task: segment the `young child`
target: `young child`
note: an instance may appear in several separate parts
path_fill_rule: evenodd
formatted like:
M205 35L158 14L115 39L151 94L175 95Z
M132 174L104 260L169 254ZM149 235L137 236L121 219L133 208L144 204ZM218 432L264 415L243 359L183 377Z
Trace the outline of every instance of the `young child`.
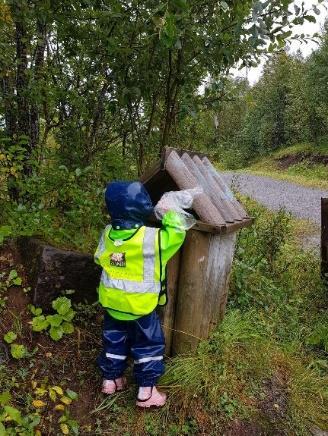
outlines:
M105 310L103 337L103 350L97 361L103 375L102 393L112 394L125 388L126 380L123 374L126 368L128 354L134 359L134 376L139 387L136 405L140 407L163 406L166 400L166 395L158 391L155 385L164 371L163 357L165 348L164 337L158 316L155 310L158 305L166 305L166 263L179 249L185 239L185 232L178 214L172 211L166 212L162 220L162 229L144 226L146 221L153 211L153 206L148 193L140 182L112 182L107 187L105 194L106 205L111 218L111 224L106 227L101 237L94 259L103 269L99 287L99 301Z

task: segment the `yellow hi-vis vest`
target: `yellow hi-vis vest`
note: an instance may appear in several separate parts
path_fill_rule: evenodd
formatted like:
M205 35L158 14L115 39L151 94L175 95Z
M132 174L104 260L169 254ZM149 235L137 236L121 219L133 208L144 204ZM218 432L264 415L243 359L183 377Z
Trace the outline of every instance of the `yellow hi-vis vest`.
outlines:
M98 290L100 303L105 308L132 315L142 316L151 313L158 305L165 305L167 299L166 294L165 271L162 271L162 266L160 248L160 229L141 226L130 238L119 240L111 239L110 235L111 225L105 229L95 256L103 270Z

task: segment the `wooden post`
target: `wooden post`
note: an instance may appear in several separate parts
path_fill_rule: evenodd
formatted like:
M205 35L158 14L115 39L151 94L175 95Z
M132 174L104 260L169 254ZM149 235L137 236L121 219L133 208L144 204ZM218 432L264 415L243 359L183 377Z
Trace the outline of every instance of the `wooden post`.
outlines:
M195 351L200 339L207 338L211 331L223 317L227 298L228 288L236 237L236 233L218 235L190 230L187 235L182 254L176 307L172 347L172 355Z
M321 198L321 276L326 284L328 284L328 198Z
M180 250L169 261L167 267L167 296L168 300L166 306L159 308L159 315L161 320L164 333L165 337L165 353L170 356L171 354L172 341L174 324L174 320L176 305L176 300L178 284L179 273L180 257Z

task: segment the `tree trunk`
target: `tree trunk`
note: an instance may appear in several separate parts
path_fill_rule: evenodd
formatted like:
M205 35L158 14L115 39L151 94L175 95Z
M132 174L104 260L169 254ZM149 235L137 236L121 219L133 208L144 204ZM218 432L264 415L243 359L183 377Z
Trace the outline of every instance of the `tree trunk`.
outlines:
M176 64L175 78L172 77L172 52L173 51L169 50L169 71L167 80L166 91L166 105L165 103L166 110L165 119L160 149L160 152L168 143L170 132L174 118L175 111L175 107L177 99L180 86L180 81L182 64L183 60L183 46L178 52Z
M16 80L17 102L18 128L17 132L18 136L23 135L29 137L30 130L29 115L29 110L27 96L28 79L27 76L27 33L22 12L23 11L19 10L15 18L16 36L16 47L17 67ZM21 9L18 4L17 9ZM29 147L29 151L31 151L30 146Z
M87 164L91 163L93 152L94 146L96 139L98 130L102 120L102 115L104 111L104 103L109 84L106 80L99 92L98 98L97 99L97 103L94 109L92 119L93 119L92 124L89 135L87 139Z
M170 124L171 102L171 90L172 68L172 52L170 48L168 55L168 74L166 86L165 111L165 118L161 142L160 151L161 152L163 148L167 145L169 132L170 128Z
M14 99L14 87L12 81L11 72L8 70L7 74L5 74L1 82L2 92L4 104L5 118L5 133L7 137L13 139L16 133L16 121L17 123L16 116L15 107L13 103Z
M44 55L46 44L46 24L42 23L38 19L37 24L37 31L38 41L35 54L34 75L34 83L38 85L38 83L42 77L42 70L44 62ZM35 101L31 102L30 119L30 146L32 151L37 145L39 138L39 110L38 105Z

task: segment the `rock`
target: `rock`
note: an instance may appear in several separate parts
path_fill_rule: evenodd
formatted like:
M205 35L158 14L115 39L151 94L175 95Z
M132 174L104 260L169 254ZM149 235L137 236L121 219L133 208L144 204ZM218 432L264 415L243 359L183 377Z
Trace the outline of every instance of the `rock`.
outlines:
M78 302L84 301L93 302L97 300L97 294L96 289L99 283L101 268L95 264L92 255L74 251L70 251L56 248L36 238L23 237L16 240L16 244L20 253L22 262L26 270L33 293L33 304L40 306L46 310L50 308L52 301L66 290L75 290L75 293L69 296L73 301Z

